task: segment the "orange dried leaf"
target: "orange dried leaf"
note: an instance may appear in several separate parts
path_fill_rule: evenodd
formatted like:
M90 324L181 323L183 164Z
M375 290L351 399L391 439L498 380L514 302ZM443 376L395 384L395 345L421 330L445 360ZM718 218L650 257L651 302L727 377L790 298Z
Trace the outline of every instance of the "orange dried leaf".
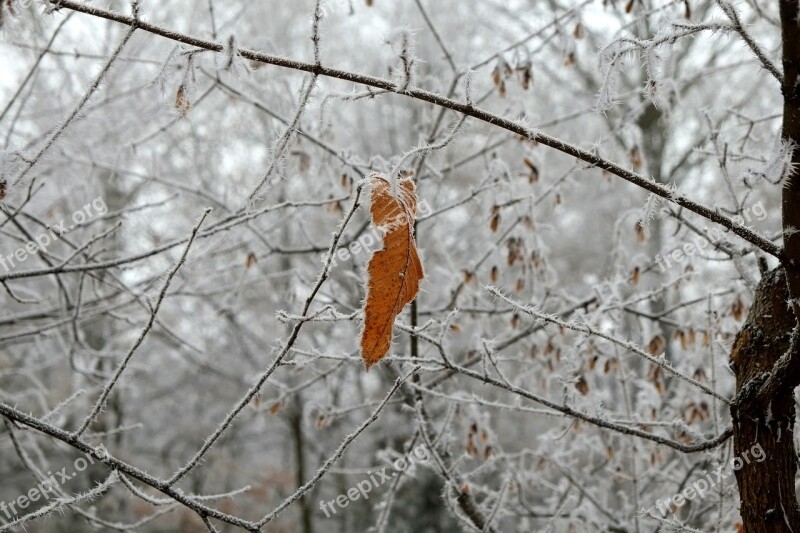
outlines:
M388 352L391 346L393 326L397 316L407 304L413 301L419 290L419 283L424 277L423 269L417 250L413 234L413 222L416 214L417 200L414 182L409 178L398 180L396 195L392 195L391 182L383 176L373 175L371 179L371 214L373 225L383 233L383 247L372 255L367 268L367 289L364 308L364 326L361 338L361 352L367 369L382 359Z

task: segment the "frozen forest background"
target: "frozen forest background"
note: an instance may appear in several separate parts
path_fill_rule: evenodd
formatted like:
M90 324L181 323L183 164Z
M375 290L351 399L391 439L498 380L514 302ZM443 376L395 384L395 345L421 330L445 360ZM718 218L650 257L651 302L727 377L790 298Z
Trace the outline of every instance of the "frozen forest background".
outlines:
M228 531L315 532L554 531L734 531L742 525L736 476L713 476L734 458L730 408L738 389L728 358L763 274L777 265L781 241L781 193L793 148L781 139L781 33L777 2L688 0L572 1L338 0L34 2L2 0L0 38L0 283L0 531ZM369 222L370 175L412 177L417 187L416 241L426 273L417 299L397 317L391 354L366 373L359 349L366 264L381 239ZM64 468L73 473L37 499L19 500ZM678 506L673 498L701 478L710 488ZM370 479L369 497L337 498ZM382 483L374 475L384 468L396 474ZM405 455L413 463L398 471L395 461ZM427 460L411 460L421 446Z

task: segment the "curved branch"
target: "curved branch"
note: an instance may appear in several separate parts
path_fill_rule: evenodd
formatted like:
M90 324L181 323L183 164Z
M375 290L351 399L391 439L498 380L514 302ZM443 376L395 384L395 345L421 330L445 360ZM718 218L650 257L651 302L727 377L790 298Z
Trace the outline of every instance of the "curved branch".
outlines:
M557 138L531 129L521 124L472 105L421 89L409 88L400 88L391 81L376 77L305 62L239 47L238 54L245 59L351 82L402 95L462 113L537 142L604 170L656 195L676 204L724 227L760 249L784 262L786 258L781 247L714 210L691 200L673 190L646 177L605 159L594 153ZM70 0L51 0L54 9L65 8L123 24L191 46L215 52L223 52L225 47L220 43L184 34L119 13L91 6Z

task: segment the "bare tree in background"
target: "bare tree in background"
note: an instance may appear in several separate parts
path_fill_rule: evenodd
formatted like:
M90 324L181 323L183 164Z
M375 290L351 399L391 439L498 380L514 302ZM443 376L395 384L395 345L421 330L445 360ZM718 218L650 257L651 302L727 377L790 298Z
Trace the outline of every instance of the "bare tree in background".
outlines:
M800 171L800 2L747 0L415 1L161 2L1 1L3 72L0 82L0 281L3 285L0 323L0 531L360 531L799 531L795 389L800 383ZM416 300L397 318L392 353L366 373L359 348L367 260L382 242L369 217L370 176L412 177L419 197L415 233L426 274Z

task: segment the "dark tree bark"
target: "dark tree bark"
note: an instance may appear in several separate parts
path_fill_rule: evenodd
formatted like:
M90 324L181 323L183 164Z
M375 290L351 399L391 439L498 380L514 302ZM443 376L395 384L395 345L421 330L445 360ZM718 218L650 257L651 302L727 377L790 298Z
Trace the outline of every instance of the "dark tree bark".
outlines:
M764 276L759 286L745 325L737 336L731 356L731 362L737 378L737 400L732 407L735 457L742 458L755 447L760 446L766 457L762 462L742 461L742 468L736 472L740 495L740 512L747 533L800 531L800 507L797 503L795 484L798 464L793 435L796 415L793 390L800 384L800 345L796 317L800 295L800 175L797 169L800 162L800 76L800 0L780 0L780 12L782 25L783 69L782 91L784 99L783 140L794 146L793 157L794 169L783 185L782 210L785 257L784 264Z
M787 270L791 293L795 299L800 295L800 171L796 168L800 163L800 150L796 149L800 141L800 20L800 0L780 0L780 10L782 26L783 62L783 74L782 92L784 100L783 127L783 140L794 145L793 160L796 169L784 185L782 203L782 208L784 235L784 246L788 261Z
M780 268L766 274L759 286L745 325L737 336L731 356L731 362L737 378L737 395L743 400L732 407L734 438L734 454L741 462L742 468L735 472L740 494L740 512L747 532L765 532L800 531L800 507L796 504L795 481L797 462L793 437L795 417L795 405L791 390L779 396L761 395L756 393L765 383L765 377L789 348L795 321L794 315L787 307L788 293L785 272ZM760 456L759 445L766 459L753 461L753 449Z
M305 465L305 454L304 452L306 444L303 432L302 402L298 400L298 404L295 409L290 415L290 421L296 464L296 480L297 486L301 486L306 482ZM312 513L313 512L310 501L310 495L305 495L299 499L302 530L303 533L314 533Z

